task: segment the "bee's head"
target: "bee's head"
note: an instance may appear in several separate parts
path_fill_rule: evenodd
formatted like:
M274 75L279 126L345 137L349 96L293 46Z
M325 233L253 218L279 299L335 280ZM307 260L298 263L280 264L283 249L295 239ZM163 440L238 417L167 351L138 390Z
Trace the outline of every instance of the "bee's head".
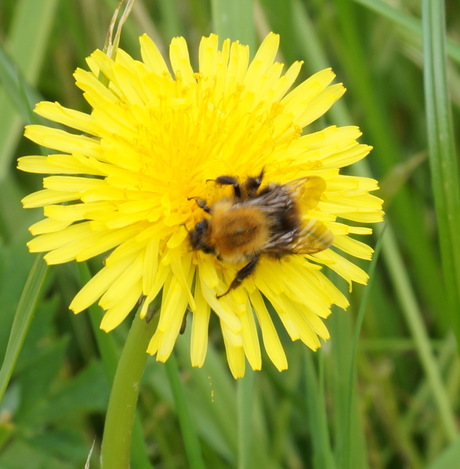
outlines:
M194 230L190 230L188 234L190 243L194 251L195 250L201 250L206 253L212 254L216 253L215 252L214 248L210 245L208 241L209 220L205 219L197 223Z

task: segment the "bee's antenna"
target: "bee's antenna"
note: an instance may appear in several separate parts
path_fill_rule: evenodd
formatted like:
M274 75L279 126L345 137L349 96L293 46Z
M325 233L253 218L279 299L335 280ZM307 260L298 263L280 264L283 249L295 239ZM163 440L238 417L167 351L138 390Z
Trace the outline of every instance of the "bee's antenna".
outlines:
M260 183L263 179L263 178L265 171L265 167L266 166L262 167L262 169L258 177L258 180L260 180Z
M205 200L198 197L188 197L187 200L195 200L195 201L199 208L200 208L204 211L209 214L211 213L211 211L210 207L208 207L206 202Z

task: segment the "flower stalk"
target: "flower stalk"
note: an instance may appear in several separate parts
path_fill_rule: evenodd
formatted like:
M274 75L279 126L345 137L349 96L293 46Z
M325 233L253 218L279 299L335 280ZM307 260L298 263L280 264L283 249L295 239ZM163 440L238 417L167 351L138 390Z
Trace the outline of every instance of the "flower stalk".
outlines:
M155 320L147 322L136 314L125 344L118 366L113 383L105 422L101 453L101 469L127 469L130 465L131 436L141 381L147 358L146 348L156 327Z

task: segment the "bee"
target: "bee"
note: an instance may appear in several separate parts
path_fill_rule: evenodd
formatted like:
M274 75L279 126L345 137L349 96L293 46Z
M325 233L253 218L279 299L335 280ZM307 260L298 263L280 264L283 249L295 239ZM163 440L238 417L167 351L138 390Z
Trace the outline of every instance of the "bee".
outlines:
M255 271L257 264L262 256L277 259L294 254L313 254L326 249L332 244L334 234L321 222L314 219L302 220L300 204L303 210L314 209L326 187L325 180L316 176L300 178L285 184L272 183L262 186L264 170L256 177L248 177L241 185L236 177L223 175L211 181L220 186L231 185L233 192L232 196L224 198L209 206L205 200L197 197L190 197L207 215L188 232L191 249L214 255L221 261L231 264L245 264L238 271L226 291L216 298L222 298L238 286Z

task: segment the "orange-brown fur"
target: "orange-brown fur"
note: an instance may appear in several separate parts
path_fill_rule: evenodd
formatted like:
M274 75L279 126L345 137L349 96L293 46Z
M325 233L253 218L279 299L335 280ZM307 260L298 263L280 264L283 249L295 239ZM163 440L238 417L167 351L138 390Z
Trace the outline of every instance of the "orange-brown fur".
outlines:
M212 222L208 236L208 240L209 244L215 247L216 253L222 260L232 263L238 263L245 262L252 256L260 251L268 240L269 234L266 217L257 207L249 207L235 206L232 201L228 199L224 199L213 206L212 213Z

